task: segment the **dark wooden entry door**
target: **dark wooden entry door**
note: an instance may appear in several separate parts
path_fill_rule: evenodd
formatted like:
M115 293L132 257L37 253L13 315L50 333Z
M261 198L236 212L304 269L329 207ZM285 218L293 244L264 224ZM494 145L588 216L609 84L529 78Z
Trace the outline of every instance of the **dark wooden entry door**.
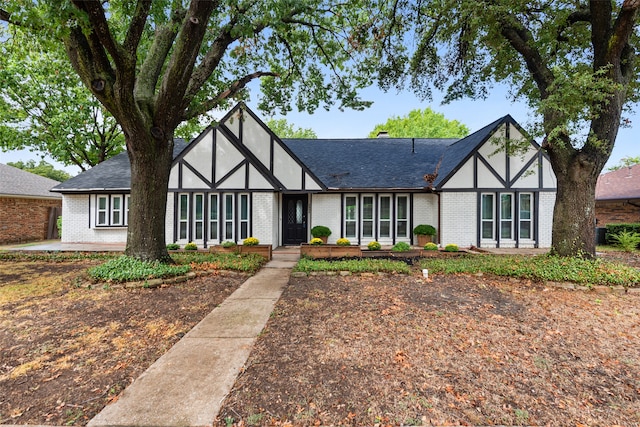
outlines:
M305 194L298 194L294 195L283 195L283 245L297 245L307 240L307 214L308 196Z

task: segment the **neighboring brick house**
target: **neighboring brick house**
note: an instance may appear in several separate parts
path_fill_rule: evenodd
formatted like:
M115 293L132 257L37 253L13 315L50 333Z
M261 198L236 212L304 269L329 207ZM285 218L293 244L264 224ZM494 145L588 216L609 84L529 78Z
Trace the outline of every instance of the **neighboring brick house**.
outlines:
M354 244L364 245L374 240L386 245L402 241L415 243L412 231L417 224L435 225L438 243L485 247L550 247L552 216L556 190L556 180L547 157L535 142L527 139L521 127L508 114L463 139L386 138L382 139L279 139L245 104L239 104L214 126L210 126L191 142L176 140L169 183L165 226L167 243L195 241L202 248L228 240L240 243L249 235L274 246L298 244L310 240L310 229L316 225L328 226L332 231L329 244L344 236ZM126 151L57 186L52 190L63 194L63 242L126 242L127 232L130 180L130 165ZM529 145L525 152L510 156L494 142L520 139Z
M36 241L51 238L57 238L56 218L62 213L62 197L58 194L48 191L60 182L0 163L0 244Z
M640 223L640 164L629 167L624 167L615 171L603 174L598 178L596 189L596 224L598 228L605 228L608 224L623 223Z

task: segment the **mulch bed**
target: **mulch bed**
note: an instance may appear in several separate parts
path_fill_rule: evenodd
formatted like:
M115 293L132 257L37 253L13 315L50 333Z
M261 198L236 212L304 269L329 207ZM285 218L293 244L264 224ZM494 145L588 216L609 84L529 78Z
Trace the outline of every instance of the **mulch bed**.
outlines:
M637 425L640 421L640 294L605 294L549 288L537 283L493 277L438 275L427 282L417 274L411 276L361 277L312 276L292 279L223 407L214 425L481 425Z

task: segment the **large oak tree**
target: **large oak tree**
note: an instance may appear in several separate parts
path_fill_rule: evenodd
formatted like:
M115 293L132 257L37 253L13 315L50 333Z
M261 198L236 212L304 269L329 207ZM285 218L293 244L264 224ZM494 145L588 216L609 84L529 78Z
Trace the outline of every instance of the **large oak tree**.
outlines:
M612 151L625 108L638 100L639 70L637 51L639 46L638 13L640 0L577 0L571 1L549 0L394 0L388 15L388 25L383 33L385 62L381 69L382 86L386 88L409 81L411 89L428 98L433 87L446 91L447 102L463 97L484 98L495 81L510 84L513 96L524 98L535 112L538 128L531 133L543 136L542 147L548 154L557 179L557 194L553 221L552 252L564 256L580 255L589 257L595 255L595 183Z
M82 81L119 123L124 133L131 166L131 199L126 254L142 259L170 260L165 245L165 209L175 130L181 123L195 119L213 109L228 107L230 102L245 98L247 85L257 79L261 80L261 109L287 112L294 103L299 109L310 111L322 106L327 108L338 100L340 107L362 108L368 104L358 99L357 90L369 84L370 61L360 53L368 47L367 42L376 15L374 1L348 0L339 3L320 0L214 0L210 1L162 0L65 1L45 0L37 1L25 0L0 3L0 19L63 43L72 65Z

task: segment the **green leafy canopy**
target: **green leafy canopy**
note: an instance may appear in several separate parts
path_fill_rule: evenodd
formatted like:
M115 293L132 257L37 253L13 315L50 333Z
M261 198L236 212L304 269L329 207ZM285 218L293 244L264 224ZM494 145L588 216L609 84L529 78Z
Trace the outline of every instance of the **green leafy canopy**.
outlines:
M468 127L456 120L449 120L445 118L444 114L438 113L428 107L423 110L417 109L410 111L407 115L402 117L394 116L388 119L386 123L382 124L377 124L368 136L371 138L377 137L378 133L383 131L387 132L389 137L400 138L461 138L466 136L470 133Z

